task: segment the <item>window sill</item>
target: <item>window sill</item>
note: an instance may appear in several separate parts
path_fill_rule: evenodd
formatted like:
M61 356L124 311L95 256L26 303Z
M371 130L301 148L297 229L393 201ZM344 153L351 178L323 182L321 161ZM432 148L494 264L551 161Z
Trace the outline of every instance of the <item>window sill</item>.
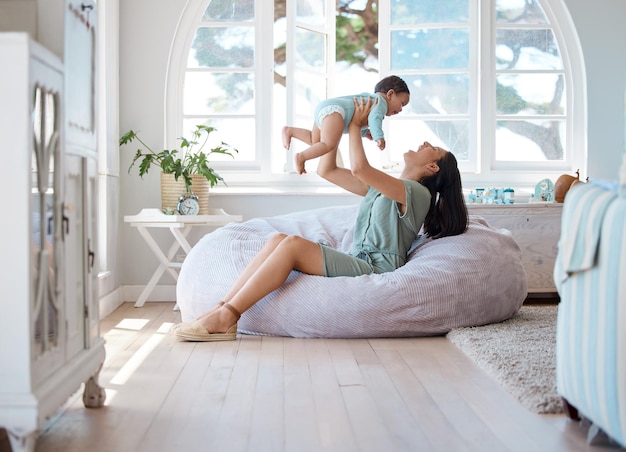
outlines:
M334 186L323 187L317 186L273 186L255 185L237 186L229 185L228 187L212 188L210 192L211 195L226 196L251 196L258 195L263 196L267 195L302 196L357 196L345 190Z
M297 185L287 184L268 185L264 184L230 184L226 186L213 187L210 192L212 196L310 196L337 197L341 196L348 197L358 197L358 196L331 184L322 185L304 184ZM520 204L528 204L531 198L531 193L534 193L534 187L530 188L515 188L515 203L506 206ZM470 193L476 189L467 188L463 190L466 201L470 204L468 198ZM498 204L471 204L479 206L501 206ZM551 203L533 202L529 204L533 204L542 205Z
M290 196L294 195L337 196L354 195L326 181L314 173L300 175L291 173L266 175L252 172L220 171L228 185L219 184L211 189L211 193L218 195L281 195ZM544 178L548 178L555 182L559 174L537 172L532 174L524 173L508 173L488 178L477 174L467 173L462 174L462 182L465 195L467 196L478 188L513 188L515 192L515 201L520 202L528 202L530 195L535 192L535 185ZM397 178L399 173L393 173Z

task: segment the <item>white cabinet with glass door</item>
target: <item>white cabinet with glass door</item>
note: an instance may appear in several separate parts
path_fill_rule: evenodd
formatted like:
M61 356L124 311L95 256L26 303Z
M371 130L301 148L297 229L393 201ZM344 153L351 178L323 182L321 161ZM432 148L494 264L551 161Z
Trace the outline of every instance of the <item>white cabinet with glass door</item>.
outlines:
M97 407L104 403L104 391L97 383L97 377L105 356L104 343L98 331L98 298L96 292L93 246L96 232L95 209L96 168L94 130L78 126L84 138L71 140L68 122L74 115L67 110L78 108L68 101L67 89L71 87L66 76L64 62L24 33L1 33L0 38L0 62L12 70L0 72L0 97L3 101L0 111L0 145L4 150L6 168L0 186L11 201L6 207L7 213L0 225L1 264L0 281L2 315L0 322L0 427L7 430L13 451L34 450L38 432L46 421L85 383L83 398L86 406ZM66 21L84 22L80 11L77 15L68 7ZM92 76L93 65L87 65L82 75L72 74L74 80ZM93 91L90 98L75 103L95 104ZM89 32L91 27L83 24L83 30Z

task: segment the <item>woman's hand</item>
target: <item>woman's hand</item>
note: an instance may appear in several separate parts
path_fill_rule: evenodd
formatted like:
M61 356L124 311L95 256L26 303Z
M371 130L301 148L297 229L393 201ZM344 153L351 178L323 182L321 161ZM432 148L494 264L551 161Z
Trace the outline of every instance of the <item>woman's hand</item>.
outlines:
M368 124L368 116L371 110L377 101L377 98L373 103L371 97L368 97L365 99L361 97L355 97L353 99L355 110L353 117L350 124L352 125L356 125L360 128Z

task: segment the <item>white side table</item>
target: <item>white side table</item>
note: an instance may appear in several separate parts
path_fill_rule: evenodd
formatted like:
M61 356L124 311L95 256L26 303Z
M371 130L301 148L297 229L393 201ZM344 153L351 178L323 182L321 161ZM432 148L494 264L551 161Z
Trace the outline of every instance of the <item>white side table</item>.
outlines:
M182 262L173 262L177 252L181 247L187 255L192 248L186 238L190 230L195 226L223 226L229 223L242 221L242 215L229 215L221 209L209 209L209 215L166 215L158 208L141 209L140 214L124 217L124 221L137 229L159 261L159 265L136 301L135 307L142 307L148 297L154 289L163 274L167 270L177 282L178 276L178 270L182 266ZM148 230L150 228L168 228L171 232L175 239L165 255Z

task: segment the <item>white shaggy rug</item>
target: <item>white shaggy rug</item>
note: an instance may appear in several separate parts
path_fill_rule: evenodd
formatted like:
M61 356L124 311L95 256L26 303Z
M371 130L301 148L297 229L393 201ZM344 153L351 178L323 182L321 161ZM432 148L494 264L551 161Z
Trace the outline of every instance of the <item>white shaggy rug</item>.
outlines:
M503 322L479 327L470 327L454 329L447 334L447 338L457 346L481 368L496 379L505 389L531 411L542 414L563 412L561 400L557 393L555 367L557 305L525 305L512 318Z

